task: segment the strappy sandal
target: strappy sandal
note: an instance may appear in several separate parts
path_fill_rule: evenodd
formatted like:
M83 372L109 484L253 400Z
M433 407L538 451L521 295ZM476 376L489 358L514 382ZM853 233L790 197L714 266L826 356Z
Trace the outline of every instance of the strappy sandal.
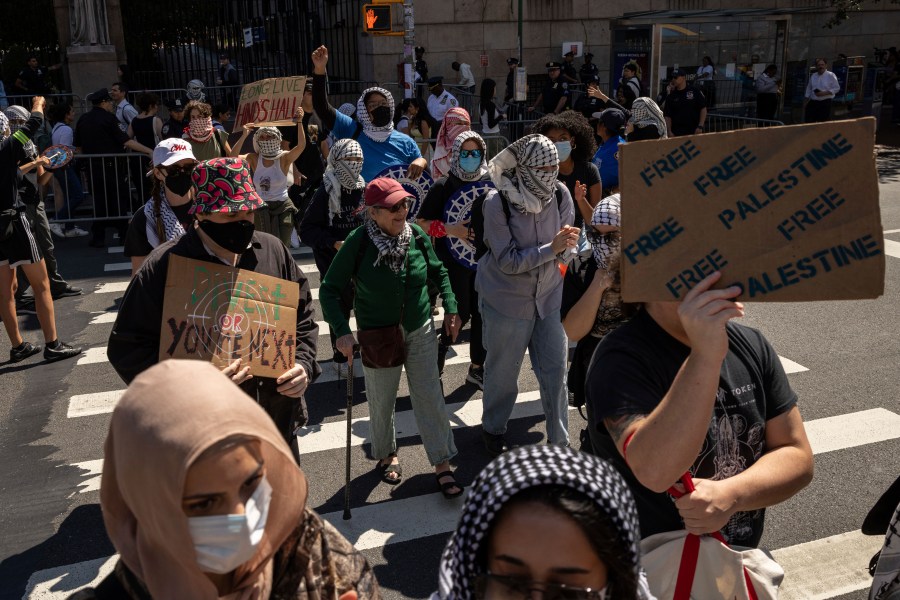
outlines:
M458 483L453 472L451 471L445 471L440 473L436 473L437 482L441 492L446 499L452 499L458 497L463 494L464 490L463 486ZM457 492L452 493L447 490L453 488L457 488ZM449 478L451 478L447 481L442 482L442 479Z
M397 464L382 464L379 462L376 468L380 475L382 481L390 485L398 485L402 480L402 469L399 463ZM386 458L393 458L393 454L392 456Z

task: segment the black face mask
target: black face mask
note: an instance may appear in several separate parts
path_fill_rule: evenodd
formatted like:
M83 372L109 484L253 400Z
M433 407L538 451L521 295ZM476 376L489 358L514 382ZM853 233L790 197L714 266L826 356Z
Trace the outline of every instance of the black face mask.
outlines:
M185 196L190 191L192 184L191 171L181 172L175 174L169 174L165 180L165 187L175 194L181 196Z
M246 250L252 238L255 228L253 221L243 220L236 220L225 223L216 223L205 219L199 222L199 228L205 233L217 244L221 247L236 254L241 254Z
M390 108L387 106L379 106L370 113L372 124L376 127L383 127L389 124L392 116Z

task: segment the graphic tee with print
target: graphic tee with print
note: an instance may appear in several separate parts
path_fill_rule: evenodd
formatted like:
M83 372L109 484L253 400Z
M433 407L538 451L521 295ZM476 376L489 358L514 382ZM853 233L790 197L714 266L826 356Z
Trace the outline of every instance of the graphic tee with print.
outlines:
M597 348L587 375L586 388L587 402L591 405L593 420L591 426L601 433L602 447L597 449L603 457L612 461L629 483L638 506L642 538L657 533L683 529L683 523L671 497L665 493L656 493L641 485L626 466L602 422L604 418L630 414L647 415L661 402L691 350L664 331L643 309L634 318L606 336ZM727 326L729 349L721 368L718 389L705 440L691 470L693 478L721 480L737 475L755 463L766 450L765 439L766 422L786 412L796 405L797 398L790 386L778 356L762 334L755 329L729 322ZM735 513L721 531L730 544L753 547L758 545L763 532L764 509ZM677 429L670 435L679 436Z

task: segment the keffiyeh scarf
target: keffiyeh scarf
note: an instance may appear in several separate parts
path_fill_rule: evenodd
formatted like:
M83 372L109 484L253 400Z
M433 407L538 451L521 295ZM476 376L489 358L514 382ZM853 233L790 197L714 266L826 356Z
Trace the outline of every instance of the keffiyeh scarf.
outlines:
M0 112L0 141L4 140L9 131L9 120L5 113Z
M385 89L378 87L373 87L365 90L357 101L356 108L357 119L362 126L364 135L377 142L382 142L386 141L394 130L394 125L392 120L387 125L380 127L376 127L371 121L369 113L365 105L366 98L373 93L377 93L383 95L387 100L392 116L394 112L394 100L392 94Z
M387 266L395 273L399 273L403 268L411 240L412 232L410 225L406 222L404 228L398 236L388 236L381 230L373 219L369 219L366 223L367 232L377 251L378 255L373 264L375 266L382 264Z
M495 187L505 195L512 206L522 213L536 214L541 212L554 196L558 172L558 154L555 144L542 134L530 134L518 140L499 153L488 165L488 170ZM540 171L538 167L553 166L553 171Z
M655 126L660 134L660 139L667 139L667 134L666 123L661 109L652 99L645 97L639 97L634 100L631 109L631 115L630 120L635 127L639 128L649 126Z
M358 142L349 138L344 138L335 143L328 156L326 169L323 175L323 184L328 195L328 217L331 226L334 216L340 212L341 206L341 189L350 191L365 188L365 182L361 176L363 161L353 162L344 159L349 158L363 158L363 152Z
M620 227L620 195L616 193L601 200L593 210L591 222L592 227L585 228L587 238L590 243L594 258L599 268L605 271L609 270L611 257L620 250L621 235L619 231L601 234L593 226L599 225Z
M548 485L564 486L576 490L591 499L603 511L615 533L618 552L638 575L640 556L638 518L634 500L624 480L610 464L592 455L577 452L571 448L541 444L518 448L502 455L487 466L476 478L469 490L457 528L451 537L442 555L439 574L439 596L441 600L470 600L474 599L473 578L483 573L483 566L478 564L480 549L487 543L486 534L506 503L516 494L533 487ZM620 599L624 597L613 593L613 597Z
M471 119L469 114L464 108L454 107L447 111L442 122L437 138L434 155L431 165L433 178L438 178L450 172L452 162L451 151L457 136L464 132L471 130Z
M486 145L483 139L477 132L471 131L465 131L457 136L453 143L450 161L450 172L461 180L467 182L478 181L487 173L486 156ZM469 140L475 140L479 145L482 155L481 163L477 171L470 173L461 168L460 163L460 154L462 145Z
M178 218L173 211L166 197L165 191L165 187L161 185L158 200L152 200L145 203L143 208L145 216L147 240L154 249L164 241L168 241L180 238L186 232ZM157 216L156 212L158 202L159 218L162 222L165 240L160 240L157 229Z
M205 142L212 138L215 131L213 126L211 117L199 117L189 121L188 131L190 140L200 143Z
M255 133L253 139L253 147L255 152L266 159L273 160L279 157L283 152L281 147L282 137L282 133L275 127L269 126L265 126L259 128ZM264 135L272 136L273 139L263 140L259 139Z

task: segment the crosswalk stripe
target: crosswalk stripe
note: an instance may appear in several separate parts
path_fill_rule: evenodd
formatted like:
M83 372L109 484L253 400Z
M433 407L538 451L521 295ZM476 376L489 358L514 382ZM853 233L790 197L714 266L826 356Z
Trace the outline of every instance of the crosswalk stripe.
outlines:
M118 314L118 310L113 310L109 311L105 311L94 314L96 314L88 324L92 325L114 323L116 319Z
M133 268L131 262L122 262L120 263L108 263L104 265L104 271L106 272L129 271Z
M97 459L73 464L70 466L86 471L80 476L87 479L78 483L79 491L77 492L84 493L100 490L101 479L102 475L103 459Z
M104 363L108 362L107 353L107 349L106 345L101 347L86 348L78 359L76 363L78 366L90 364Z
M896 258L900 258L900 242L889 240L884 240L885 246L885 253L889 256Z
M67 413L67 418L73 418L110 413L112 412L125 390L123 389L89 394L74 395L70 398Z
M338 380L346 378L346 363L341 363L341 372L339 376L335 363L332 360L318 361L322 369L322 373L316 381L315 385L323 383L332 383ZM468 344L459 344L450 348L446 357L445 366L450 366L458 364L466 364L471 361ZM354 360L354 377L362 376L363 372L363 368L360 358ZM528 353L526 349L526 357Z
M820 454L900 438L900 415L883 408L878 408L813 420L804 424L815 454Z
M791 360L781 356L779 356L782 366L786 374L798 373L808 371L809 369Z
M98 286L94 293L100 294L107 293L121 293L125 291L130 281L124 281L118 282L103 283Z
M119 254L124 253L124 246L110 246L107 250L108 254Z

